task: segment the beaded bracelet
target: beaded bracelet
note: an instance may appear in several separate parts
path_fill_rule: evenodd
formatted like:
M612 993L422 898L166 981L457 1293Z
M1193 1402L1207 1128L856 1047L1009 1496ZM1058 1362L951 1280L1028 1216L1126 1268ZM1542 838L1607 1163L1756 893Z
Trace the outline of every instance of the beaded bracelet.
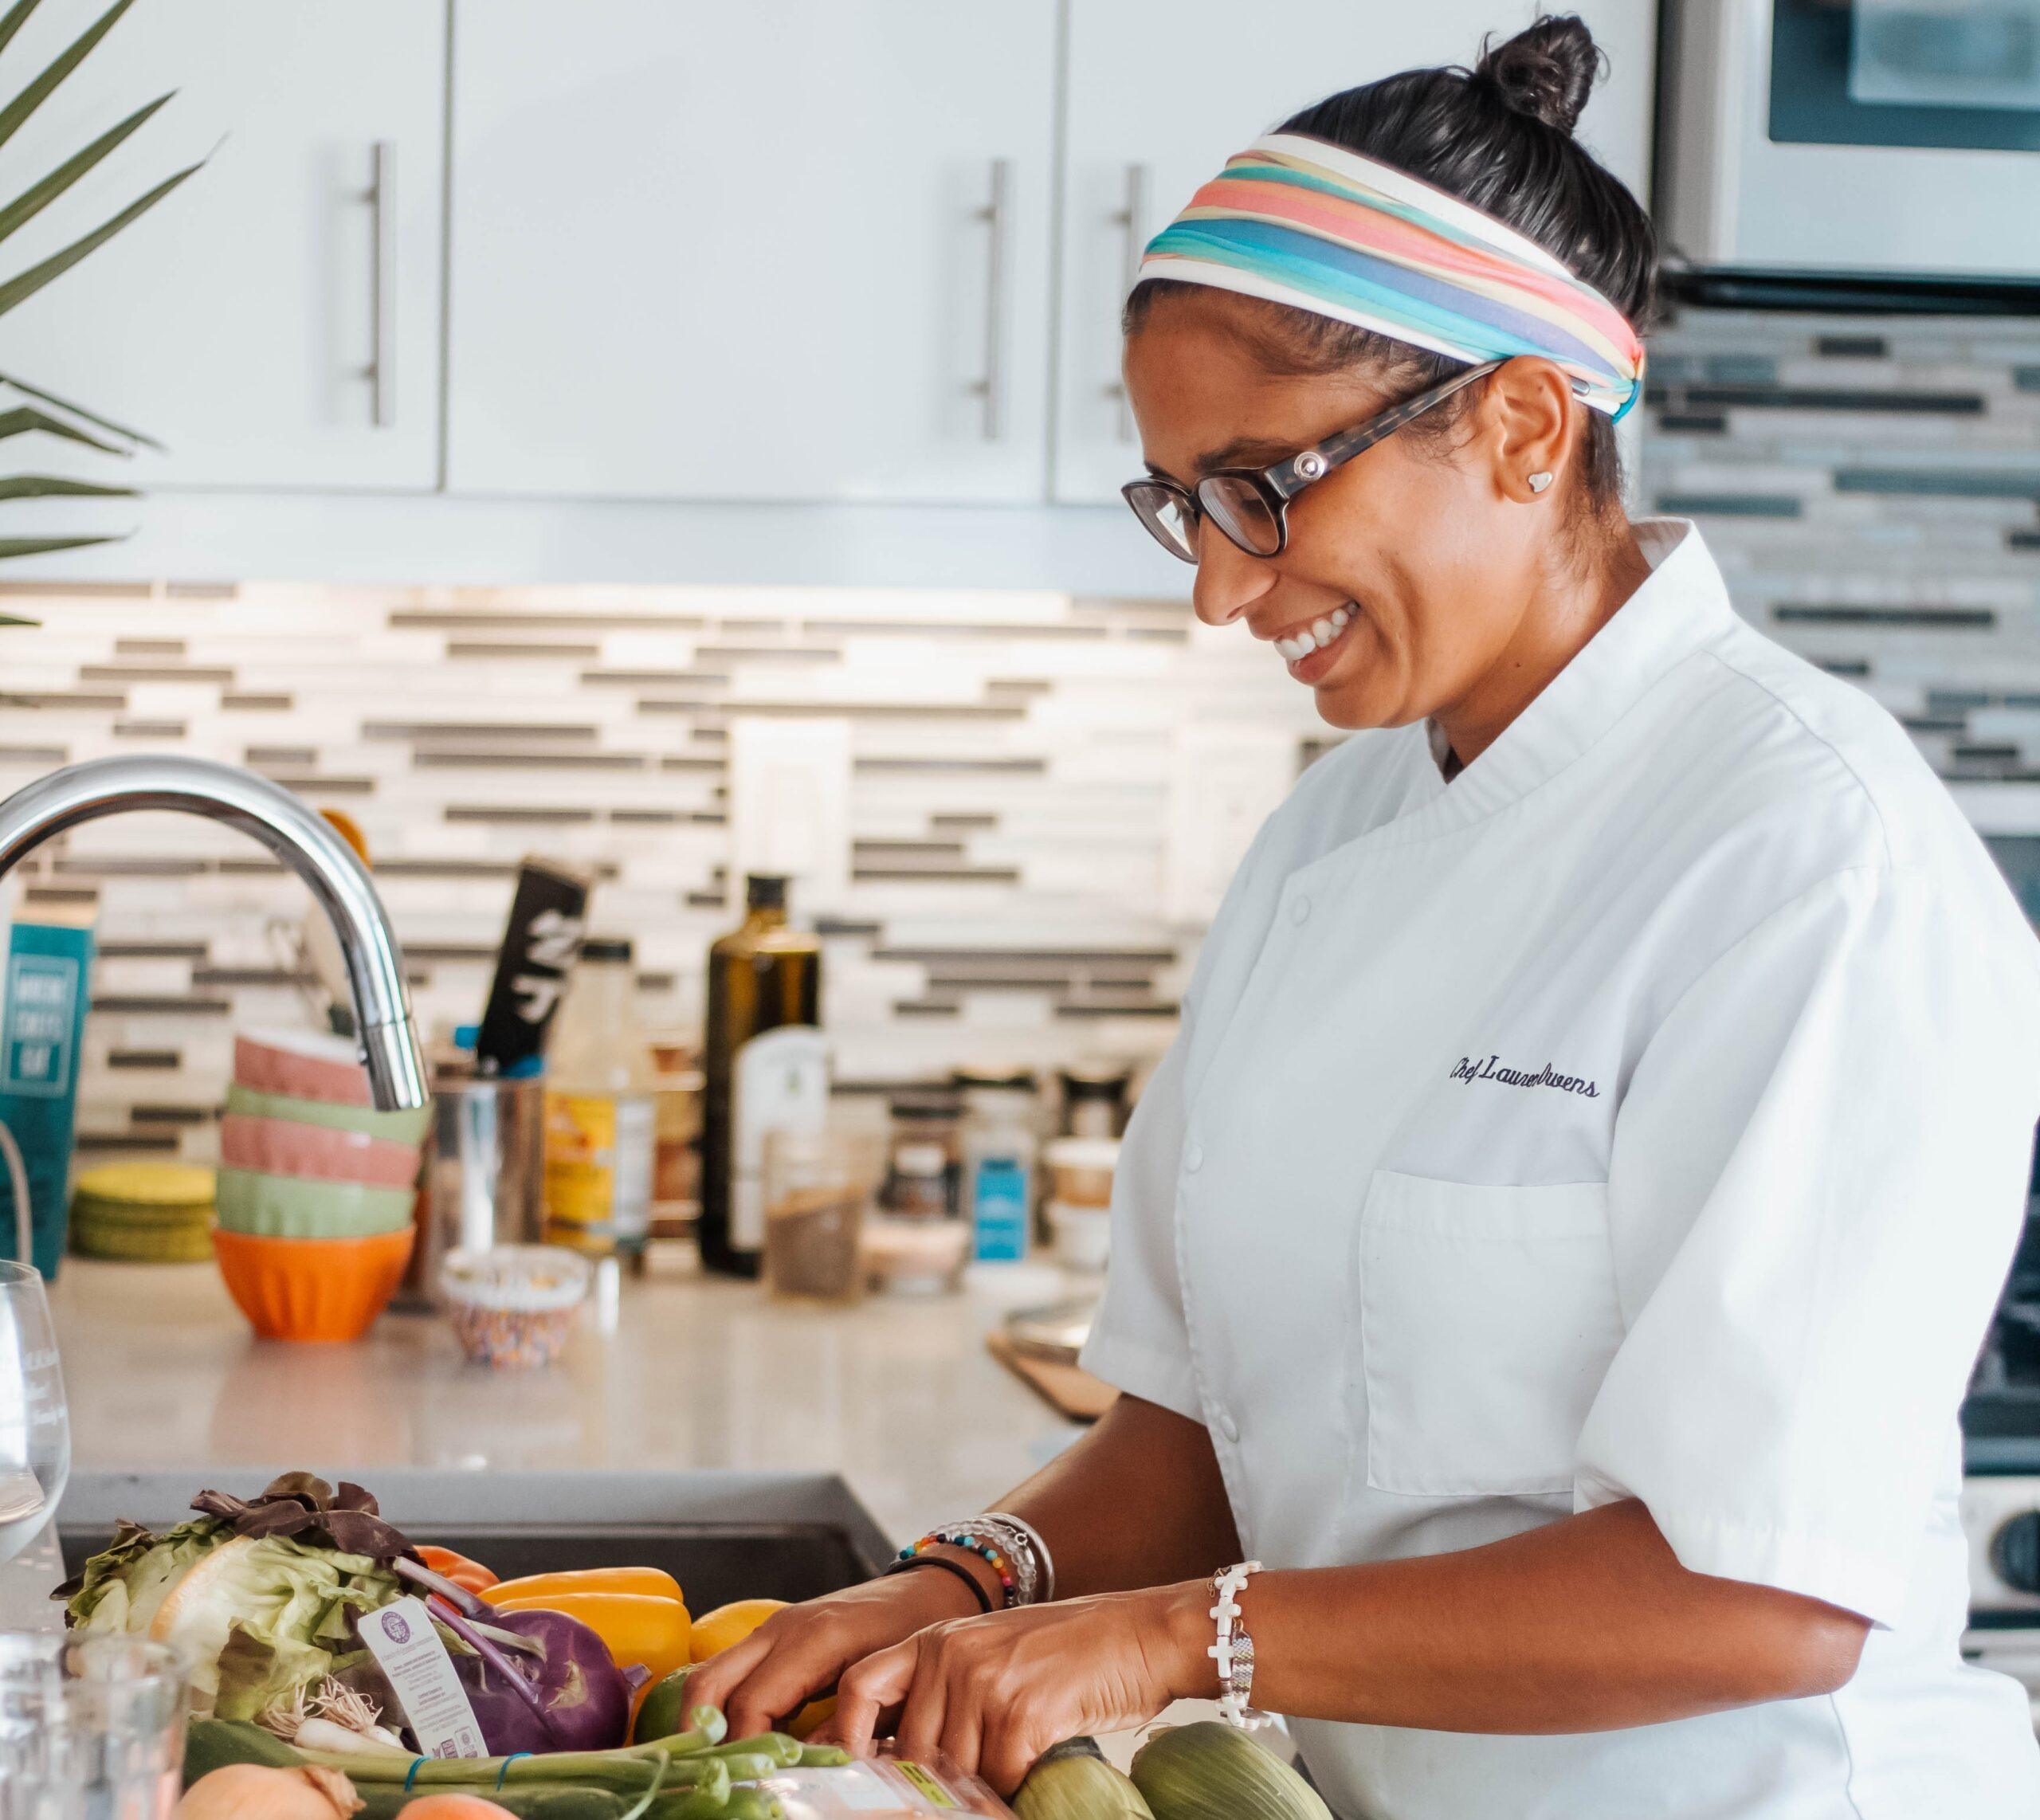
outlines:
M900 1551L899 1559L903 1561L914 1558L939 1545L956 1547L979 1555L991 1567L1001 1585L1003 1607L1010 1609L1018 1602L1014 1573L1005 1555L990 1542L982 1540L961 1530L937 1531L930 1532L911 1547Z

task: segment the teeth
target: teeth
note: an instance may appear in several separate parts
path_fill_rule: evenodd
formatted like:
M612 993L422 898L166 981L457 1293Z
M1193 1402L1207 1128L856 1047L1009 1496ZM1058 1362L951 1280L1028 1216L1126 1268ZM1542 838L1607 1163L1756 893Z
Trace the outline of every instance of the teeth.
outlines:
M1288 662L1293 665L1334 641L1352 622L1355 610L1349 605L1343 605L1332 614L1287 637L1273 641L1277 651Z

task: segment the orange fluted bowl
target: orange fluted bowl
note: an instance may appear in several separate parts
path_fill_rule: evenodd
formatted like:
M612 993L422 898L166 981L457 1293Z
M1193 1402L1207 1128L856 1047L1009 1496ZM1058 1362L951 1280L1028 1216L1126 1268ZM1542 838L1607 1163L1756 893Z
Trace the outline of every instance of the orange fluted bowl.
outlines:
M216 1229L213 1238L222 1273L230 1295L261 1338L300 1342L346 1342L360 1338L387 1305L402 1278L414 1240L414 1229L407 1226L398 1230L355 1239L304 1239L262 1237Z

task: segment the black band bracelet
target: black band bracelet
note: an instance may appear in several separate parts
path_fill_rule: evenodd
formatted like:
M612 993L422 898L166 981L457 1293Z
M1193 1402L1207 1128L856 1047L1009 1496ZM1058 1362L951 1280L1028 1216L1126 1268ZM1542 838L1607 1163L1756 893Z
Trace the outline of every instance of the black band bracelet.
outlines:
M954 1575L968 1587L983 1614L990 1614L993 1608L991 1600L973 1573L959 1563L940 1556L920 1555L894 1561L883 1570L880 1577L887 1577L923 1567L936 1567Z

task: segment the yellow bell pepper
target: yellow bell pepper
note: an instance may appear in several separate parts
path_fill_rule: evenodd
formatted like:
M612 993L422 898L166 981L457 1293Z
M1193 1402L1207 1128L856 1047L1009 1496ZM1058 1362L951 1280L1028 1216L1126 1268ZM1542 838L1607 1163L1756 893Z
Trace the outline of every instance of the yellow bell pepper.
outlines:
M541 1573L502 1581L487 1589L484 1595L492 1602L500 1603L508 1599L581 1593L625 1593L660 1597L685 1604L683 1589L669 1573L651 1567L621 1567Z
M686 1607L676 1598L625 1591L569 1591L547 1595L500 1596L512 1590L508 1585L490 1589L488 1597L490 1604L504 1611L543 1610L559 1611L581 1622L599 1635L619 1668L640 1664L651 1673L650 1686L691 1661L691 1619Z
M692 1627L693 1661L700 1662L741 1641L776 1612L785 1608L786 1602L766 1598L754 1598L729 1602L696 1619Z

